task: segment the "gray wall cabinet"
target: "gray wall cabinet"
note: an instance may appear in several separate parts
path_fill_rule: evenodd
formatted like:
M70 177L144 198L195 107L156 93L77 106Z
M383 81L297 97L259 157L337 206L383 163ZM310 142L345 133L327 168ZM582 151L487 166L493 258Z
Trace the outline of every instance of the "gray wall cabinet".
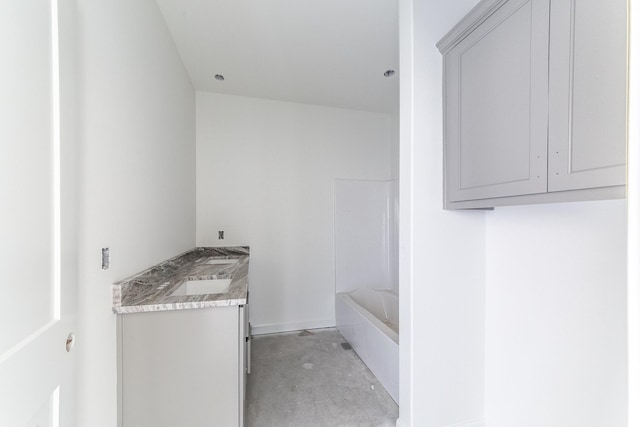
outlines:
M626 0L486 0L481 2L437 44L444 57L444 190L446 208L484 208L503 205L554 202L624 197L626 153L626 59L627 39Z
M120 404L119 425L126 427L164 427L187 426L191 427L242 426L244 410L244 391L247 362L246 348L248 336L246 306L231 306L128 314L118 316L119 330L119 372Z

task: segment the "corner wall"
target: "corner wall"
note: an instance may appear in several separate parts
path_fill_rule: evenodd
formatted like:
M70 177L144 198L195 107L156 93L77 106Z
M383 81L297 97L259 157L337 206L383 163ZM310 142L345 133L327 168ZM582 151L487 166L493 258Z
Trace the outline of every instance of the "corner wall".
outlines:
M155 1L110 0L78 2L79 104L77 120L81 145L79 191L79 331L76 331L79 366L77 421L78 426L109 427L117 426L116 375L116 317L112 312L112 283L193 247L195 243L195 93ZM101 250L104 246L111 249L111 269L101 270Z
M250 281L252 329L256 334L335 325L334 294L334 182L336 178L372 180L386 180L390 179L391 115L202 92L197 92L197 244L218 246L247 245L251 247ZM218 230L225 230L225 240L218 240Z
M435 44L478 1L416 0L400 0L400 296L400 418L397 426L445 427L482 425L484 413L484 283L485 267L484 212L455 212L443 210L442 173L443 144L442 125L442 60Z
M401 360L400 426L418 425L436 427L576 425L595 426L626 426L625 258L626 252L625 202L621 200L533 206L505 207L484 213L441 211L441 127L441 59L433 44L477 2L461 2L401 0L401 99L400 188L401 217L400 240Z

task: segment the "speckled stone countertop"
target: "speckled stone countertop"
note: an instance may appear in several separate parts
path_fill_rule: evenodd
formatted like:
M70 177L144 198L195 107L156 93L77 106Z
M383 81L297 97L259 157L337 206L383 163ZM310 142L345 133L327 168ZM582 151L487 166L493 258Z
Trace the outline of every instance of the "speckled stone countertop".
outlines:
M199 247L168 260L113 285L113 311L119 314L225 306L241 305L246 304L248 284L249 247L229 247L223 248ZM173 296L173 292L189 280L232 279L227 293ZM215 264L225 259L239 259L235 264Z

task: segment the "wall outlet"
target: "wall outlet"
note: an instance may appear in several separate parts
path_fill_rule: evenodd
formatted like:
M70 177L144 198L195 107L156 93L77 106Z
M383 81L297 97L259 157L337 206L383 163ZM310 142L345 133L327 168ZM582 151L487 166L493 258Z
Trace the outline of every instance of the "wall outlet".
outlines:
M110 251L108 247L106 248L102 248L102 269L105 270L109 269L110 259Z
M218 231L218 239L220 240L224 239L224 231Z

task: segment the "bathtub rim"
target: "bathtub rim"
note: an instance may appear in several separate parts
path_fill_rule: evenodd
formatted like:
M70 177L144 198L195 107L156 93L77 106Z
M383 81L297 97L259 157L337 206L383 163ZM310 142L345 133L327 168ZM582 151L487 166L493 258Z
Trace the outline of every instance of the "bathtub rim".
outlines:
M399 345L399 332L397 333L382 321L355 301L349 294L355 290L352 291L336 293L336 297L340 297L344 302L354 309L364 317L378 329L380 330L397 345ZM381 290L373 289L370 291L388 291L386 290Z

